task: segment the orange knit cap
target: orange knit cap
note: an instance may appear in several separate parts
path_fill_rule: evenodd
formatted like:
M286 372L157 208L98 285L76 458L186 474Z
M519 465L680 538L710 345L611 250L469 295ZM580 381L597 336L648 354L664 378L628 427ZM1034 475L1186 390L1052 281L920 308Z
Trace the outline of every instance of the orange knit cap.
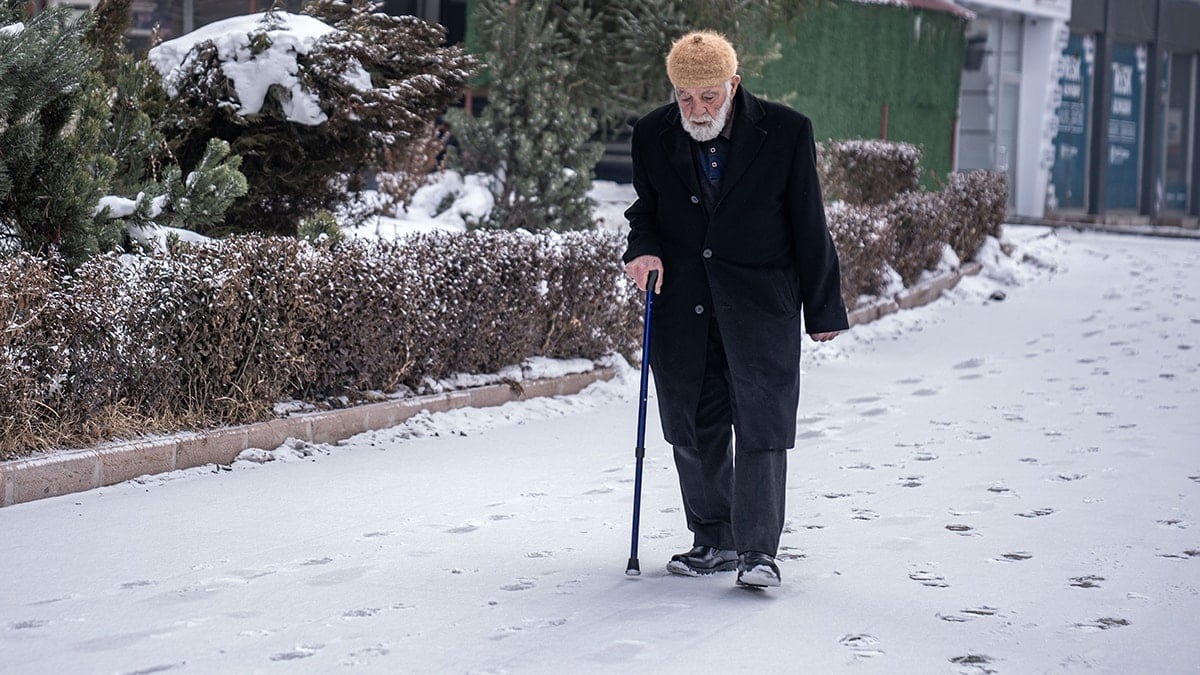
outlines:
M672 84L678 88L705 88L719 85L731 79L736 73L738 64L737 55L732 45L720 34L710 31L697 31L688 34L675 41L666 59L667 73Z

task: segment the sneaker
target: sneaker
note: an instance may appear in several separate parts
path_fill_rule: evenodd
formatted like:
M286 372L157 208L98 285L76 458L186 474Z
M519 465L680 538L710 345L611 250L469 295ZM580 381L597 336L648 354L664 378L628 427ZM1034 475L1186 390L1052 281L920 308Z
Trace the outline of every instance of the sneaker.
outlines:
M764 553L756 552L747 552L739 555L737 566L738 571L737 582L738 586L757 587L776 587L781 585L781 579L779 569L773 557Z
M689 551L674 555L666 567L670 573L688 576L700 576L725 571L731 571L736 568L738 557L736 552L732 550L725 550L707 546L695 546Z

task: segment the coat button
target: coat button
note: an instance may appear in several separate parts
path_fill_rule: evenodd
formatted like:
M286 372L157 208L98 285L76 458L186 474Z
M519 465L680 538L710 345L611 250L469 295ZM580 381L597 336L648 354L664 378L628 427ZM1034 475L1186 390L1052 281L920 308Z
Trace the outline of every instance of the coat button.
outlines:
M695 313L699 315L699 314L703 314L704 310L704 306L702 305L696 305L695 308Z
M712 253L711 249L704 249L702 253L703 258L707 259L712 257L713 253Z
M693 194L690 198L691 203L696 204L698 204L700 200L698 196L694 195Z

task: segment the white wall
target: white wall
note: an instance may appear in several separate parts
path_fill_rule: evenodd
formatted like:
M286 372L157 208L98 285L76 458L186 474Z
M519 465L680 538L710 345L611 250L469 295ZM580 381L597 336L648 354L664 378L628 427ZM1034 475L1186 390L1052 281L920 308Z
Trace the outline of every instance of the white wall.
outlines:
M1065 20L1026 17L1022 60L1025 66L1020 87L1021 104L1018 123L1019 146L1015 210L1019 215L1039 218L1043 216L1048 185L1050 162L1053 157L1052 143L1055 126L1057 63L1065 43L1067 28Z

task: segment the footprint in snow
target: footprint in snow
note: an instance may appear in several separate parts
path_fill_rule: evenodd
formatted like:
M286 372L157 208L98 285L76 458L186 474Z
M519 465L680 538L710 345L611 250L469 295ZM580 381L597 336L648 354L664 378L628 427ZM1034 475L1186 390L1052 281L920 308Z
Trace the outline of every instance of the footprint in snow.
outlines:
M909 574L909 578L919 583L924 586L936 588L948 588L949 585L942 576L928 570L917 570Z
M899 479L899 486L906 488L913 488L920 487L924 484L920 481L925 477L921 476L911 476L909 477L903 477Z
M1011 552L1003 554L998 558L993 558L994 561L1001 562L1018 562L1028 560L1033 557L1031 553L1020 551L1015 552Z
M50 622L46 620L34 619L26 620L9 623L6 627L7 630L25 630L43 627L49 624Z
M513 583L502 586L501 590L513 592L527 590L533 588L536 584L535 580L528 578L518 578Z
M966 622L976 618L993 616L997 614L999 610L994 607L984 605L979 607L964 609L958 614L951 614L945 615L941 614L937 614L938 618L944 621L958 623Z
M297 648L289 652L277 653L270 657L270 661L292 661L312 657L325 645L299 645Z
M805 559L807 556L797 548L789 546L781 546L779 554L776 557L780 560L798 560Z
M1105 580L1104 577L1093 575L1088 575L1084 576L1076 577L1070 579L1070 586L1081 588L1100 588L1100 582Z
M1038 508L1015 514L1020 517L1027 518L1035 518L1050 515L1056 512L1056 509L1047 507L1048 508Z
M1162 520L1157 520L1156 523L1164 527L1176 529L1185 529L1189 526L1184 521L1177 519L1164 519Z
M982 654L969 653L963 656L951 657L949 661L960 666L964 666L974 672L989 674L998 672L991 667L992 661L992 657ZM968 672L966 669L959 672Z
M1107 617L1100 618L1074 624L1071 628L1087 632L1103 631L1131 625L1129 621L1123 618Z
M946 529L962 536L977 536L980 534L975 531L973 527L963 524L951 524L946 526Z
M838 640L840 644L850 649L854 657L858 659L865 659L883 655L884 651L878 648L879 640L873 636L868 634L849 634L843 636Z

